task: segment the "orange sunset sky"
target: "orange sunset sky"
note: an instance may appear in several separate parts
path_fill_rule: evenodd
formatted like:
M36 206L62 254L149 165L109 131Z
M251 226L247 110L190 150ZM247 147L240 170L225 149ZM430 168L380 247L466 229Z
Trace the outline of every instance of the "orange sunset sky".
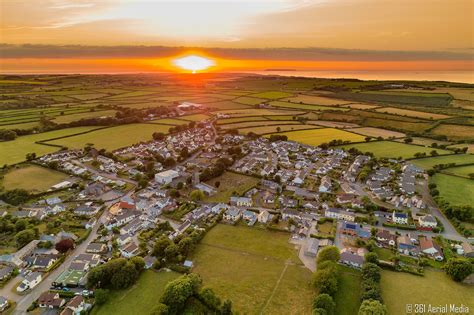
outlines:
M221 1L83 0L0 0L0 73L115 72L144 72L177 70L172 61L177 57L191 53L212 58L215 64L207 71L234 71L290 68L298 70L345 71L371 70L382 71L403 70L474 71L474 1L468 0L295 0Z

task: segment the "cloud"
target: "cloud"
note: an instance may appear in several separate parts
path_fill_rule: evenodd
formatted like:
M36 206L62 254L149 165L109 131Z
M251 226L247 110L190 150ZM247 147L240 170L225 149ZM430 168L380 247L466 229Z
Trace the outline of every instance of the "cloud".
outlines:
M327 48L213 48L187 47L149 46L93 46L71 45L47 45L25 44L21 45L7 44L0 44L0 57L5 58L154 58L167 57L182 53L188 50L197 50L215 57L230 59L288 60L323 61L419 61L428 60L433 61L438 60L443 61L472 60L474 56L474 51L394 51Z

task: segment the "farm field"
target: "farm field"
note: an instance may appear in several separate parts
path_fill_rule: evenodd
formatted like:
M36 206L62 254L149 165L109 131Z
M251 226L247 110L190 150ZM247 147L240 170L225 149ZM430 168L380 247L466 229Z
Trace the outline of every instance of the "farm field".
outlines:
M382 107L384 108L379 108L373 109L378 112L398 115L418 118L435 120L442 119L446 119L452 117L447 115L442 114L438 114L426 112L417 111L398 108L390 107Z
M443 173L449 174L453 174L458 176L462 176L468 178L469 178L469 174L474 174L474 164L472 165L462 166L451 168L450 168L443 170Z
M48 146L35 143L35 142L60 137L86 132L99 128L96 126L94 127L80 127L70 128L46 132L42 133L23 136L17 138L11 141L0 142L0 160L0 165L8 164L9 165L24 161L27 153L35 153L39 156L57 151L59 147Z
M438 145L447 145L451 143L447 141L442 141L428 138L418 137L412 137L412 144L427 146L431 146L434 142L435 143ZM398 141L403 142L403 139L399 139L401 140L396 140Z
M387 130L379 128L369 127L363 127L361 128L354 128L350 129L350 131L367 136L374 137L381 137L385 139L393 137L394 138L400 138L405 136L405 134L403 133Z
M432 150L435 149L412 145L390 141L371 141L373 142L368 142L350 145L344 145L343 148L349 149L353 147L356 148L362 152L371 152L378 158L386 157L387 158L396 158L400 157L405 158L413 158L415 153L425 153L429 155ZM439 154L447 154L451 153L451 151L436 149Z
M277 124L279 125L271 126L267 126L251 127L239 129L239 133L243 134L247 134L250 132L252 132L256 134L261 135L273 133L285 132L295 130L318 129L318 127L313 125L295 124Z
M192 115L180 116L179 118L184 120L191 121L195 121L197 122L208 119L209 117L208 115L200 114L194 114L196 115Z
M162 271L157 272L150 270L145 270L140 276L136 284L125 290L114 290L110 291L108 301L103 305L94 307L91 314L96 315L101 315L114 314L118 315L141 314L149 314L155 305L156 306L161 296L164 292L166 285L173 280L179 277L181 274L171 271L170 272Z
M381 286L382 296L387 307L389 314L406 314L406 305L419 303L430 304L434 306L443 306L446 304L455 304L459 306L463 304L473 310L474 304L472 297L474 294L474 287L460 284L452 280L443 272L437 271L425 270L425 276L422 277L405 273L389 271L383 270L381 274Z
M320 128L322 129L306 130L297 131L278 133L281 135L286 135L288 138L288 140L295 141L305 144L317 146L318 145L329 142L332 140L341 139L339 140L354 142L365 141L363 136L341 130L332 128Z
M348 104L349 102L345 100L343 100L331 98L326 97L300 94L300 95L291 98L285 99L285 101L287 100L294 103L299 103L301 102L305 104L318 105L339 105Z
M408 132L421 132L431 127L431 123L419 122L408 122L402 121L390 120L379 118L368 118L364 120L364 126L377 127L389 127Z
M33 193L37 193L47 191L52 186L68 178L66 174L36 165L26 165L8 171L4 176L3 180L0 180L0 185L7 190L19 189L23 189Z
M336 309L335 314L342 315L350 315L354 314L354 310L358 310L360 306L360 294L361 276L360 271L342 265L338 265L339 271L340 273L338 286L338 290L335 295L334 300L336 304Z
M266 91L268 92L263 92L255 94L247 95L250 97L266 99L279 99L289 97L293 94L290 93L277 91Z
M437 173L432 178L432 182L436 184L439 191L441 197L453 205L474 205L474 180L467 179L449 175Z
M222 130L223 129L246 128L251 127L266 126L270 126L274 125L276 126L280 125L283 125L296 124L294 125L301 124L297 121L292 121L294 120L286 121L273 121L265 120L263 121L248 121L240 122L229 124L221 125Z
M222 101L214 102L206 104L207 107L212 109L212 111L216 111L232 109L241 109L250 108L250 106L230 100L226 100Z
M413 104L431 106L447 106L451 100L451 96L447 94L438 95L440 94L418 93L396 92L371 91L367 92L358 93L346 92L333 93L333 97L340 98L357 102L375 102L407 104Z
M254 177L238 174L230 172L225 172L224 174L207 182L210 185L214 187L216 182L219 181L220 185L215 195L207 197L205 201L212 202L221 202L228 203L230 198L235 191L239 195L244 193L259 183L259 179Z
M201 275L205 284L214 289L222 299L230 298L236 312L244 314L273 314L277 313L296 314L305 314L310 312L313 293L310 283L311 279L311 272L305 268L299 260L296 249L288 243L289 234L244 226L232 226L219 224L209 231L197 247L191 258L194 263L193 271Z
M380 107L381 106L376 105L366 104L355 103L351 103L351 104L342 105L340 106L345 107L353 109L359 109L361 110L372 109Z
M37 127L41 126L40 125L39 121L31 121L33 122L16 123L12 124L8 123L7 124L3 123L0 123L0 129L11 129L9 130L18 129L29 129Z
M464 144L458 144L449 146L448 148L462 148L467 147L468 149L468 151L467 152L472 154L473 152L474 154L474 144L466 144L462 143Z
M115 117L115 112L117 111L112 110L109 110L105 111L99 111L79 113L75 114L63 115L56 116L53 121L56 123L60 124L64 123L68 123L82 119L94 118L105 117Z
M250 108L248 109L244 109L226 110L222 110L217 113L219 113L231 116L232 117L236 117L257 116L261 116L284 115L295 115L302 114L305 112L299 111L287 110L265 109L258 109Z
M162 124L177 125L182 125L189 124L189 121L179 119L165 118L164 119L152 120L151 122L158 124Z
M244 97L240 97L233 100L235 102L248 105L256 105L266 101L266 99L260 98L250 97L242 96Z
M412 163L416 165L425 169L429 169L436 165L441 164L447 164L454 163L457 165L469 164L474 163L474 155L468 154L458 154L454 155L450 155L434 157L425 158L412 160Z
M256 121L260 121L265 122L269 120L264 117L253 116L255 117L251 117L233 118L219 119L217 122L218 125L222 125L229 124L244 122ZM291 116L288 117L290 117L289 120L291 120ZM284 116L287 117L289 116Z
M285 101L273 101L269 103L271 106L278 107L289 108L306 110L323 111L331 110L340 111L349 111L349 109L348 108L344 108L333 106L328 106L316 105L306 104L292 103Z
M429 132L435 135L444 135L448 137L450 139L458 140L465 139L474 139L474 126L459 125L447 124L441 124Z
M84 134L56 140L49 141L46 143L78 149L85 147L88 143L92 143L98 150L103 148L110 151L135 144L142 141L150 141L154 132L168 133L170 127L169 125L147 124L128 124L102 129Z
M331 121L313 120L309 120L307 123L320 126L334 128L338 128L342 129L349 128L353 128L360 127L359 125L350 123L338 122Z

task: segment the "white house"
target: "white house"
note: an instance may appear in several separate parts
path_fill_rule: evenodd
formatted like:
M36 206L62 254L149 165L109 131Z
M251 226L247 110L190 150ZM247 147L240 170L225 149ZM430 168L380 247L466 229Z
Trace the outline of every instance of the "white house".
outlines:
M129 242L124 248L120 249L120 252L122 256L126 258L130 258L135 256L138 255L139 251L139 247L132 241L133 242Z
M241 212L240 209L233 207L232 207L225 211L225 212L223 216L224 220L232 222L235 222L239 220L241 216Z
M334 208L329 208L325 210L325 217L339 220L343 220L351 222L354 222L355 220L355 216L353 213L346 211L342 209Z
M324 176L323 178L322 176L321 182L319 188L319 192L323 193L330 192L332 184L332 182L330 178L328 176Z
M408 224L408 217L406 213L401 213L394 211L393 210L392 217L392 221L397 224Z
M155 174L155 181L159 184L165 185L171 183L175 178L179 177L179 173L177 171L173 170L169 170L165 171Z
M248 207L252 206L252 199L247 197L231 197L230 200L231 205L238 206L248 206Z
M1 296L0 297L0 312L2 312L9 306L9 302L8 301L5 297Z
M22 292L28 289L32 289L38 285L42 280L42 274L39 272L33 272L28 275L25 278L17 288L16 290L19 292Z
M269 212L266 210L264 210L260 212L257 217L258 222L265 224L268 222L271 216Z
M437 226L437 222L435 217L431 215L426 215L424 216L423 216L418 219L419 223L420 226L428 228L434 228Z

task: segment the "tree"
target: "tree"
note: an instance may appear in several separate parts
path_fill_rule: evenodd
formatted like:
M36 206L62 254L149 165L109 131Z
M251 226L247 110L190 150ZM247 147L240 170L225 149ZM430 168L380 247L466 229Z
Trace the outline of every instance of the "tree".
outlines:
M338 284L337 273L334 272L330 270L318 270L313 276L313 282L314 286L318 289L319 293L324 293L328 294L332 296L336 293L338 288Z
M36 153L32 152L34 153L27 153L26 155L26 159L27 161L31 161L35 159L36 159Z
M176 261L178 258L179 253L180 255L179 247L175 244L173 243L167 247L164 252L165 253L165 257L167 261Z
M199 190L193 190L190 194L190 196L191 200L196 201L200 201L204 199L205 197L205 195L203 191Z
M331 296L327 294L320 294L314 299L313 304L313 309L323 309L325 310L327 315L332 315L335 313L335 309L336 305Z
M101 288L97 289L94 292L95 303L98 305L102 305L107 302L109 295L109 291L105 289L99 289Z
M327 246L320 250L317 257L317 264L328 260L336 262L340 259L340 254L339 249L335 246Z
M152 134L153 139L156 141L161 141L165 139L165 134L161 132L156 132Z
M370 252L365 255L365 261L368 263L378 264L379 258L378 260L378 255L374 252Z
M161 298L160 302L168 306L169 314L178 314L183 309L188 298L198 293L198 291L202 283L202 281L199 275L191 273L192 274L184 275L170 282L166 285L165 290Z
M227 300L229 299L225 300L222 306L221 310L221 314L224 315L231 315L232 313L232 304L231 300Z
M219 188L221 183L219 182L221 181L216 181L214 185L216 188ZM474 173L472 174L473 176L474 174Z
M199 300L203 303L210 309L214 311L219 311L221 308L221 303L222 303L220 299L214 292L211 288L203 288L199 293Z
M404 139L404 142L408 144L409 143L413 142L413 138L409 137L408 137Z
M74 248L74 241L71 239L62 239L62 240L57 243L56 242L55 248L58 252L63 253L65 253L70 250Z
M375 282L379 283L381 278L380 271L380 267L379 267L375 264L370 262L366 262L362 267L362 277L367 280L369 279L374 281Z
M152 255L158 258L163 258L165 255L165 250L172 242L169 238L164 235L161 235L157 240L154 245Z
M368 142L372 139L371 137L367 136L366 138L365 136L365 141Z
M110 281L111 284L114 289L123 289L128 287L134 283L138 277L139 274L135 267L134 263L130 261L128 261L125 265L112 275L112 277Z
M15 228L16 232L19 232L24 230L25 228L26 230L27 224L28 222L24 219L19 219L15 224Z
M386 308L383 304L376 300L372 300L370 299L368 300L364 300L361 305L359 309L358 315L387 315L388 313Z
M159 304L155 305L151 311L151 314L149 315L166 315L170 312L168 312L168 308L165 304L161 303L157 303Z
M474 272L473 264L468 259L462 258L450 258L443 268L444 268L445 272L455 281L459 282L463 280L472 273Z
M26 229L17 233L14 238L17 244L17 247L20 248L24 246L30 242L34 239L35 239L36 234L34 230L30 229Z

